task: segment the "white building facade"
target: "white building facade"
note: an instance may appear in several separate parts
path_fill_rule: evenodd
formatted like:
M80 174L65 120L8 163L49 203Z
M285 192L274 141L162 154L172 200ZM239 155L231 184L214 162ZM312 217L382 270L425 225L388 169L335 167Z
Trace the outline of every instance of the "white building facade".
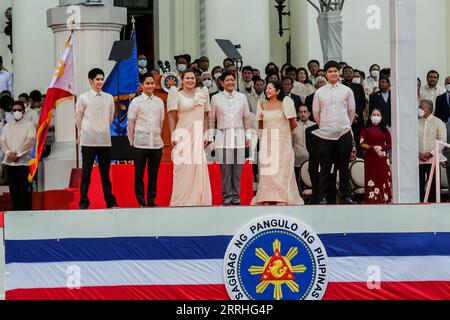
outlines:
M35 88L45 92L52 75L54 66L69 35L67 24L75 20L79 25L79 29L75 31L75 43L77 47L75 56L77 89L80 93L88 90L87 71L93 67L102 67L108 74L114 63L107 61L114 40L128 39L131 15L135 16L137 21L136 28L143 42L138 41L139 51L151 57L151 62L169 60L174 67L173 56L186 53L195 58L205 55L210 58L210 67L221 65L225 56L216 44L215 39L228 39L241 46L240 51L244 58L244 64L259 68L263 72L265 66L270 60L280 65L287 61L286 45L290 39L292 65L305 67L310 58L322 61L322 55L317 24L317 11L305 0L285 0L290 16L283 16L284 35L280 38L278 16L274 0L42 0L1 0L0 12L12 7L13 30L12 35L13 53L8 49L9 37L0 32L0 54L4 59L4 66L15 74L15 93L29 92ZM367 72L370 65L376 62L383 67L393 67L394 119L398 132L394 132L394 155L403 155L394 161L394 194L400 194L405 190L410 190L410 194L396 202L414 202L417 197L414 181L419 181L415 173L416 161L409 160L417 157L417 147L412 142L417 134L416 129L417 111L412 107L415 103L415 75L424 79L428 70L435 69L441 73L441 84L450 72L450 0L347 0L344 7L343 44L343 60L354 67ZM71 169L75 167L74 104L68 104L56 111L56 145L50 158L41 165L40 172L45 190L60 189L67 187ZM0 26L6 25L5 16L0 14ZM79 3L90 1L89 5Z

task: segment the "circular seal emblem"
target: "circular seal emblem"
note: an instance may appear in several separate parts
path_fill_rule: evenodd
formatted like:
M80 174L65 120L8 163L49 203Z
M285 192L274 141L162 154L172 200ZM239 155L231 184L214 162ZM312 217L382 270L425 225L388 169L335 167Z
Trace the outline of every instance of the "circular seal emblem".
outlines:
M177 73L171 72L164 74L161 79L161 86L167 93L171 90L169 89L174 86L178 88L176 89L180 89L182 85L182 80L180 76Z
M321 300L326 290L328 281L328 261L326 251L320 239L311 229L300 222L286 217L269 217L256 221L249 225L232 239L228 247L224 261L224 281L230 298L234 300Z

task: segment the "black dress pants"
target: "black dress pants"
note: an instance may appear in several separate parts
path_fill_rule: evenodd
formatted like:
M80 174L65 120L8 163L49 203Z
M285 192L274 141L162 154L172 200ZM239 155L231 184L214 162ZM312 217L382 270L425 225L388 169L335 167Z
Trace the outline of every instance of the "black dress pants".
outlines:
M6 165L6 173L14 212L15 211L26 211L32 209L30 187L28 180L29 170L29 166L10 166Z
M420 202L424 202L425 195L427 184L428 181L431 173L432 164L420 164L419 167L419 176L420 182L419 180L420 192ZM433 203L436 202L436 185L435 176L434 174L432 184L428 201L429 203Z
M146 206L146 203L144 195L144 175L145 167L147 166L148 179L147 196L147 202L148 206L155 204L155 199L157 195L157 178L162 156L162 149L141 149L135 148L135 192L137 200L140 206Z
M330 140L320 139L319 148L320 169L319 178L319 197L320 201L327 199L327 194L330 189L336 180L334 176L338 169L340 173L339 191L341 200L351 196L351 189L349 173L349 163L351 154L353 147L353 140L351 132L349 132L344 135L338 140ZM333 171L333 164L336 164Z
M81 196L80 203L79 202L80 208L85 209L89 207L90 202L88 197L88 193L91 179L92 168L96 157L98 157L99 169L101 178L104 197L107 207L109 208L117 206L116 198L114 196L112 192L112 186L109 174L110 174L111 156L110 152L112 148L108 147L88 147L82 146L82 160L83 164L82 169Z

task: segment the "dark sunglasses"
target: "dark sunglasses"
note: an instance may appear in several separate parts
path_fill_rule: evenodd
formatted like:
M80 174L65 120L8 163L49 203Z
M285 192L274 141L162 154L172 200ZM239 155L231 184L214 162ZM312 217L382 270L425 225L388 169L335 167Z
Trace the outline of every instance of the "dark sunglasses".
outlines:
M15 112L23 112L23 110L21 109L12 109L13 114Z

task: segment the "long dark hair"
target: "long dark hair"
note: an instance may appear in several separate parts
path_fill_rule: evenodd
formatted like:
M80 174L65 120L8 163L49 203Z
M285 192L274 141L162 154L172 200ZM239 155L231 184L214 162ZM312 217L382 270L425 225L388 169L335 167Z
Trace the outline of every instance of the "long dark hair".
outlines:
M284 91L283 93L282 83L279 81L269 81L266 85L265 90L265 92L269 84L272 84L274 86L275 90L279 90L280 92L277 96L277 100L282 101L284 100L285 96ZM267 99L267 96L266 97Z
M312 84L309 78L309 75L307 70L306 69L306 68L301 67L297 69L297 79L296 79L298 82L298 79L300 71L304 71L306 75L305 85L306 84Z
M365 127L368 128L372 126L373 126L373 124L371 118L373 111L377 110L378 111L380 112L382 119L379 125L378 125L383 132L385 132L387 131L387 127L386 123L384 119L384 117L380 108L376 107L374 107L374 108L370 110L370 113L367 121Z

